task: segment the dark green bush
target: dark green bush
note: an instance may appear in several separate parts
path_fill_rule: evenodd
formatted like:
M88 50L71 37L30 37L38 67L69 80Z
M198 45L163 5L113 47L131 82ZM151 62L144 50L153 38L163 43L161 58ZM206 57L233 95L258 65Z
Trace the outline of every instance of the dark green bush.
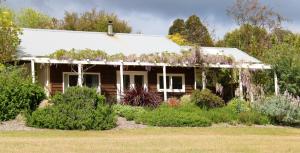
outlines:
M111 106L105 104L105 98L97 94L96 90L84 87L71 87L66 90L64 94L59 94L53 97L53 101L54 105L46 108L37 110L27 117L27 124L30 126L43 128L60 129L71 130L76 129L83 130L87 130L91 129L100 130L110 129L116 126L116 122L115 115Z
M0 121L13 119L21 112L26 112L30 113L36 109L41 101L45 98L45 94L43 88L36 84L33 84L25 69L20 67L5 67L0 70Z
M196 90L192 92L191 98L192 102L199 106L199 107L207 109L221 107L225 105L225 102L218 96L212 93L210 90L206 89L204 90Z

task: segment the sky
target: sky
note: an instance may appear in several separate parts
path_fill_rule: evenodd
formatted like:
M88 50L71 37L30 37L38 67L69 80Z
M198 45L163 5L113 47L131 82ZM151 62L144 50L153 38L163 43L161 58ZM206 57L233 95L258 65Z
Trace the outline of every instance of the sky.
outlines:
M234 21L226 14L226 10L233 4L235 0L6 0L3 4L17 11L23 8L31 7L49 15L59 18L63 18L65 11L82 12L93 9L94 8L98 10L103 10L116 13L120 18L128 21L129 25L131 25L134 33L139 32L146 34L157 35L166 35L171 24L174 19L179 18L185 19L191 15L195 14L199 16L203 22L207 25L210 31L215 39L221 39L225 33L232 30L237 27ZM300 0L261 0L262 3L269 6L290 20L284 24L284 28L288 29L295 32L300 32Z

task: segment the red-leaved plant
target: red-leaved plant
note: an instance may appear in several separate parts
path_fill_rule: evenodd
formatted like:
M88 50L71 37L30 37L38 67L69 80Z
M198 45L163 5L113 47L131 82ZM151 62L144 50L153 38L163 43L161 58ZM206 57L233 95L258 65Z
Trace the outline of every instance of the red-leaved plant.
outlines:
M168 106L173 107L179 107L180 103L180 102L177 98L173 97L174 98L169 98L167 102L168 104Z
M151 92L144 88L132 88L130 89L125 91L124 93L123 100L123 104L134 106L139 106L154 107L158 107L162 102L162 100L159 94L155 92Z

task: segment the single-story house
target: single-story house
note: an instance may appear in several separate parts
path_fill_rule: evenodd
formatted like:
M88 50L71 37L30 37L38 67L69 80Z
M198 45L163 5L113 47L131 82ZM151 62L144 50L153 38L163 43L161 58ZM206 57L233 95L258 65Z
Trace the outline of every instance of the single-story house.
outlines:
M198 71L197 65L174 64L159 62L154 62L136 61L134 62L120 61L92 60L88 59L81 60L57 59L49 58L49 55L57 50L62 49L68 50L73 49L85 49L102 50L110 54L122 53L126 55L135 54L146 54L167 51L178 53L189 48L180 46L170 40L165 36L158 36L139 34L112 33L112 25L109 25L109 32L88 32L60 30L38 29L23 29L23 34L20 36L21 42L19 50L19 61L27 64L30 68L33 82L38 82L43 85L48 95L52 95L58 92L64 92L69 86L85 86L97 88L99 92L107 97L115 97L119 102L122 94L127 87L143 86L149 90L161 93L164 100L172 96L177 96L190 93L197 88L196 75L201 75L205 80L205 73ZM257 59L236 48L200 47L204 54L229 56L234 58L239 64L235 65L215 63L207 63L206 67L215 68L261 69L270 69L270 66L264 64ZM241 80L239 89L243 90ZM203 81L203 88L205 88L205 81Z

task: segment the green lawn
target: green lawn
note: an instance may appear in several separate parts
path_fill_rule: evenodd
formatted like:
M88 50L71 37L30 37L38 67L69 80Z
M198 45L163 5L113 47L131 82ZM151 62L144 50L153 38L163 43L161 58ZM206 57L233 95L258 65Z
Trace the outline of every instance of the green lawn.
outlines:
M69 153L106 152L113 153L117 152L124 153L158 153L162 152L179 153L185 152L194 153L230 153L234 152L239 153L251 153L255 152L270 153L296 153L300 152L300 129L292 128L266 128L244 127L210 127L206 128L153 128L125 130L95 131L68 131L54 130L30 131L0 132L0 152L7 153L55 153L62 152Z

